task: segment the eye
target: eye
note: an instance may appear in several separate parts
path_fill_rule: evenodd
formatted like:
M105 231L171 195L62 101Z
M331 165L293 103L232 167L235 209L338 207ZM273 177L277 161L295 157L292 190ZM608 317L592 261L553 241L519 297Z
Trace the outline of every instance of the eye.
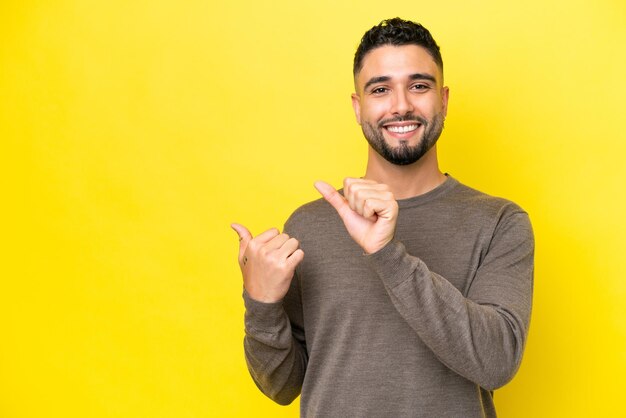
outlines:
M431 87L425 84L416 84L411 87L412 90L416 90L420 91L427 90Z
M371 94L379 95L382 94L386 93L389 90L385 87L377 87L371 90Z

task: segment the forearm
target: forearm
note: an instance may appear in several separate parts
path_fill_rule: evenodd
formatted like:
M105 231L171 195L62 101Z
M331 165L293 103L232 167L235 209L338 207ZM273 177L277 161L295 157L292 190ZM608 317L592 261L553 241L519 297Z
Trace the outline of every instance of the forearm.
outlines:
M244 300L246 309L245 318L245 329L244 348L248 368L253 379L262 392L276 402L283 405L291 403L300 393L307 360L305 349L293 336L291 324L281 302L271 303L263 303L253 300L244 290Z
M520 364L527 331L528 319L524 309L517 310L509 308L530 302L530 295L517 295L520 303L504 304L484 300L479 302L466 297L446 279L430 271L420 259L407 253L403 244L393 241L384 248L368 257L369 263L382 280L396 309L424 342L445 365L457 373L487 389L494 389L503 385L511 379Z

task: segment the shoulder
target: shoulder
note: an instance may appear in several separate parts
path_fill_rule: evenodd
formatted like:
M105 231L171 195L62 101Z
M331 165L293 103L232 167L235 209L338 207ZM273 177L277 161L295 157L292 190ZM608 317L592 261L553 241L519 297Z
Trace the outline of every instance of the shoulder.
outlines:
M525 241L530 242L534 241L532 227L528 213L518 204L508 199L490 195L460 183L459 182L456 188L456 197L462 204L466 219L476 222L483 223L494 237L499 235L509 237L518 236Z
M527 212L516 203L508 199L488 194L463 184L455 180L456 184L451 193L448 194L448 199L460 209L468 214L474 213L478 215L486 216L491 218L496 217L498 218L516 215L521 215L528 216Z

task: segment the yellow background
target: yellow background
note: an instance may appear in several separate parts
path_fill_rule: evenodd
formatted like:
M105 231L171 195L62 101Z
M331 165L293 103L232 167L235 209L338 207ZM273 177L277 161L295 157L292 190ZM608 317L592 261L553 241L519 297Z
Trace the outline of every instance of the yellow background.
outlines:
M441 167L466 184L516 201L530 212L537 239L535 297L531 330L523 365L515 379L494 396L502 417L623 417L623 384L626 373L626 204L625 191L626 3L622 0L385 2L289 1L260 2L176 1L4 1L0 2L0 179L2 206L0 284L0 417L296 417L299 406L279 407L264 397L249 378L243 356L243 313L240 278L236 262L237 240L228 223L238 220L256 233L282 224L295 207L318 196L311 184L320 178L339 186L344 176L360 176L364 171L366 147L350 106L352 56L362 33L383 18L399 16L425 23L441 46L451 93L447 125L440 142Z

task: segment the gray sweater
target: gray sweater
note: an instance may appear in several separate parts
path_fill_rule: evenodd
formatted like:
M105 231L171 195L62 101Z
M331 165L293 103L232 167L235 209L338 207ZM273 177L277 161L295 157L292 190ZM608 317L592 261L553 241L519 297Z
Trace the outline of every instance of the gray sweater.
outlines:
M493 390L505 384L513 377L521 362L530 318L533 281L533 234L527 214L512 202L482 194L449 177L442 185L423 195L399 201L399 216L394 240L375 254L366 255L350 237L334 209L322 199L303 205L287 221L284 231L299 240L305 256L297 269L288 293L282 302L267 304L252 300L244 291L246 336L244 342L247 364L254 381L265 394L280 404L290 404L301 392L301 416L308 417L495 417Z

